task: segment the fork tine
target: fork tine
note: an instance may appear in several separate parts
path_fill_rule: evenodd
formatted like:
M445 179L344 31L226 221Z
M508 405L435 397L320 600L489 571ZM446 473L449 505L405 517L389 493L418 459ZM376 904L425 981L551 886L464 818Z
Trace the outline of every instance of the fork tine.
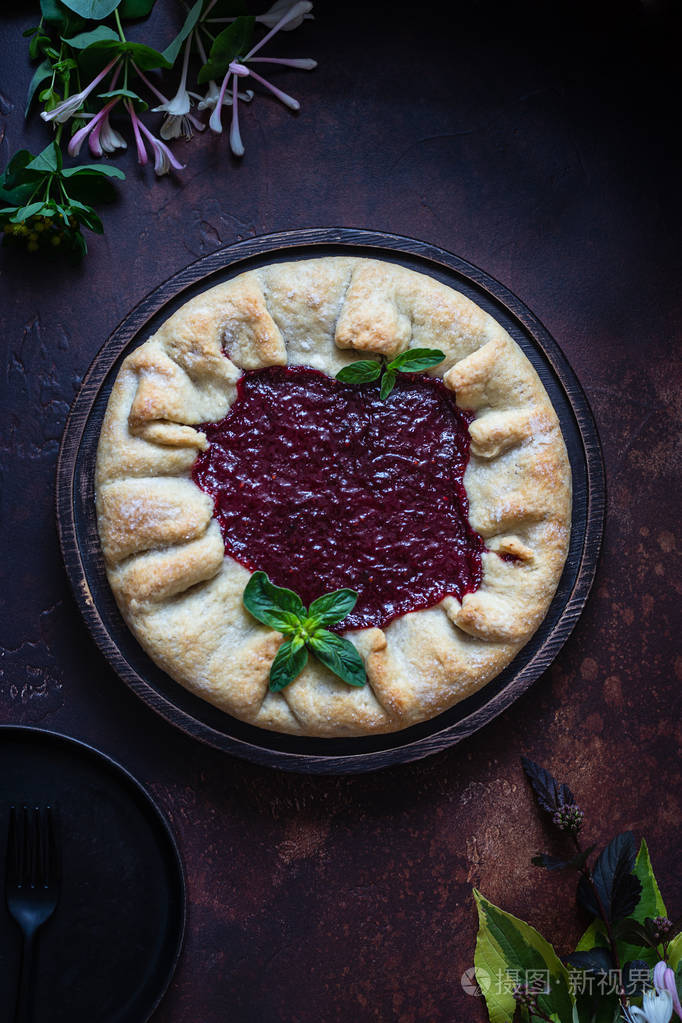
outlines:
M7 846L6 879L8 884L13 884L17 881L19 866L19 831L16 806L12 805L10 808L8 834Z
M59 846L57 838L57 820L55 808L49 804L45 807L44 814L45 863L44 877L46 886L59 882L61 873L60 869Z

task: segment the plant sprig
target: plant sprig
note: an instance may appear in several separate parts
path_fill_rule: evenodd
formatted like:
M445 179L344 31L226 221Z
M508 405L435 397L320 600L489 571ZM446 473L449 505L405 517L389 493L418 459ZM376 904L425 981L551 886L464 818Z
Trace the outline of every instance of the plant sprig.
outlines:
M363 383L372 382L381 378L380 397L385 400L393 390L397 379L397 373L414 373L423 372L437 365L445 359L445 355L441 350L422 348L406 349L391 361L359 360L344 367L336 374L336 379L344 383Z
M29 252L41 251L77 262L87 251L87 244L81 230L82 226L95 233L103 233L102 223L91 203L110 201L115 195L111 179L122 179L126 176L117 168L109 166L82 165L70 168L63 168L61 149L53 142L35 157L27 149L16 153L0 178L0 224L6 241L25 246Z
M670 1018L673 1009L682 1020L682 1008L677 987L682 985L682 920L674 923L669 919L651 865L645 841L637 849L632 832L626 831L613 838L591 863L596 844L583 849L579 839L585 817L568 785L558 782L547 769L524 757L521 761L540 809L549 815L552 824L571 843L572 849L563 857L542 853L532 858L535 865L551 871L572 869L578 872L577 902L592 920L574 952L560 958L550 943L528 924L495 906L474 889L480 922L475 955L476 972L492 1020L498 1023L549 1021L563 1023L647 1023ZM502 982L507 977L517 981L505 989L491 985L490 970L496 966ZM541 973L547 982L538 987L532 986ZM524 972L526 981L517 982ZM632 1003L641 999L641 1007Z
M307 610L299 597L294 591L274 585L265 572L258 571L253 573L243 593L243 602L248 611L259 621L278 631L287 637L280 647L270 669L270 691L279 692L292 682L305 668L310 652L331 671L350 686L361 687L366 683L366 675L362 659L351 642L324 627L338 624L353 610L358 598L357 592L350 589L342 589L319 596Z

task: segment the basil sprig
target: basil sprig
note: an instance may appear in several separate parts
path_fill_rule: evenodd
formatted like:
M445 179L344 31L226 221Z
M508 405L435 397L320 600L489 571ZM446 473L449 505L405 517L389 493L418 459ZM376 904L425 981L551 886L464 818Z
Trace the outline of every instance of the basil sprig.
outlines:
M413 348L405 351L389 362L378 362L374 360L359 360L344 367L336 375L336 379L345 383L365 383L374 381L382 377L380 389L380 399L386 399L395 386L397 372L409 373L422 372L437 365L445 359L445 354L440 350L421 348Z
M357 602L358 593L350 589L342 589L328 593L314 600L307 611L298 595L291 590L274 585L263 571L256 571L251 577L244 591L243 602L248 611L258 620L283 634L286 638L281 645L271 666L269 688L273 692L279 692L294 680L307 664L309 651L331 671L349 685L361 688L367 681L363 661L351 642L323 627L341 622L352 610Z

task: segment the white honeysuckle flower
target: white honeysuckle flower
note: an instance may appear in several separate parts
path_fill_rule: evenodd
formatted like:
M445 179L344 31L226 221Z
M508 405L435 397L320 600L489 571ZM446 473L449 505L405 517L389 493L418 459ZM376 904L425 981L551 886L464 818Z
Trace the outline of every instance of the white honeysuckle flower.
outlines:
M190 114L180 115L169 114L164 121L160 129L160 135L165 140L170 140L182 136L188 141L193 137L193 129L199 131L205 131L206 125Z
M49 122L63 123L70 119L79 109L88 96L111 69L121 58L117 55L85 88L67 99L50 111L43 111L40 116L44 121Z
M672 995L667 991L662 991L655 989L644 993L643 998L642 1008L633 1006L626 1009L628 1023L670 1023L673 1009Z
M213 110L217 103L220 91L216 82L211 80L206 94L202 96L196 93L190 92L189 95L193 98L197 100L197 110L203 110L208 109ZM254 96L253 90L238 91L238 98L245 102L251 102ZM223 98L222 106L231 106L233 102L231 93L226 92Z
M127 143L121 134L111 126L108 114L102 122L99 134L99 141L102 150L106 153L111 153L119 149L127 149Z
M304 19L313 17L311 13L313 6L312 2L285 0L278 0L265 12L254 19L270 29L285 15L292 9L296 8L297 13L281 27L284 31L290 31L300 26Z

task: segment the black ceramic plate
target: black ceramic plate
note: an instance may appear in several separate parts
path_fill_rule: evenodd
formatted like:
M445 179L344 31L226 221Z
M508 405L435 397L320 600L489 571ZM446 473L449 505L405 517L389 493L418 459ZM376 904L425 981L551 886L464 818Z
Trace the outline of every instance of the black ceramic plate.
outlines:
M602 536L605 492L602 458L596 427L585 396L571 368L556 343L529 310L501 284L457 256L422 242L389 234L349 229L311 229L250 239L208 255L166 281L136 307L111 336L93 362L72 407L63 436L57 472L57 520L65 565L80 609L100 650L128 686L161 716L205 743L245 758L284 769L322 773L359 772L413 760L456 743L485 725L525 691L551 663L573 628L585 604L594 577ZM572 467L574 492L572 537L568 559L555 597L542 626L505 671L478 693L431 721L389 735L340 740L299 738L268 732L242 723L208 705L175 683L145 655L122 620L108 586L96 528L93 488L94 465L101 422L109 395L123 357L146 340L172 312L197 294L248 269L269 263L329 255L348 255L381 258L427 274L459 290L492 314L520 345L540 375L559 416Z
M57 808L62 860L62 887L57 911L41 930L37 952L33 1018L41 1023L146 1023L166 991L180 954L185 924L185 890L183 870L174 839L163 816L139 783L122 767L95 749L62 735L28 727L0 726L0 876L4 878L9 805L49 803ZM20 959L20 932L2 905L0 909L0 1020L12 1020Z

